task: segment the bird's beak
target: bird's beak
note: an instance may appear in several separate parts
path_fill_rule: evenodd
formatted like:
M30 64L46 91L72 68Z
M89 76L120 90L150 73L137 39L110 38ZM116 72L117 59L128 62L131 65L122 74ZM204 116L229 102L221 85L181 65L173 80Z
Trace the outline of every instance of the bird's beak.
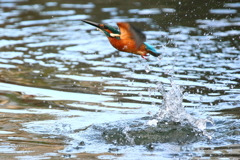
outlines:
M86 23L96 27L100 29L101 27L99 23L92 22L87 20L80 20Z

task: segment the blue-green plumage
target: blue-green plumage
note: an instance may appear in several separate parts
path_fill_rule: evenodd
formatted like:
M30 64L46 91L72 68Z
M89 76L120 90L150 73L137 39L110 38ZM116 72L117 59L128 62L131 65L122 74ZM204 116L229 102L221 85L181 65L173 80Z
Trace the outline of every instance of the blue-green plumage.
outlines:
M154 56L157 57L161 54L159 53L158 53L154 47L149 44L145 42L143 42L146 47L147 50L150 51L149 53Z
M114 27L110 25L104 25L103 29L100 28L102 32L103 31L107 37L111 37L110 33L105 30L109 30L114 34L119 34L120 35L121 34L118 28ZM120 37L115 37L116 39L120 39Z

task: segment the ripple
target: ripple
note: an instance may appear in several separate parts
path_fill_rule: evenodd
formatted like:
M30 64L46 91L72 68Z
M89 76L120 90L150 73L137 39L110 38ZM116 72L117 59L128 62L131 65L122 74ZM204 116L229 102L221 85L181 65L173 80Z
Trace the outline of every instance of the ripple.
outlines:
M16 6L16 4L14 3L1 3L1 7L6 8L15 8Z
M58 2L46 2L45 5L49 7L53 7L58 5Z
M128 69L113 67L109 67L111 66L106 67L102 66L97 66L99 67L91 67L91 69L98 71L104 71L119 72L124 72L128 70Z
M1 130L0 133L1 134L14 134L14 132L5 131Z
M111 12L119 10L115 7L110 7L112 8L102 8L101 10L104 12Z
M34 43L30 43L26 45L29 47L33 47L31 48L37 47L52 46L59 46L68 45L75 44L79 44L79 41L75 40L65 40L67 41L61 40L63 41L54 41L46 42Z
M55 16L54 20L79 20L91 18L90 17L89 15L72 15L70 16L56 17Z
M23 64L25 63L21 60L14 59L9 62L19 64Z
M18 44L22 44L24 42L20 40L6 40L2 39L1 41L0 39L0 47L9 46Z
M236 3L226 3L225 2L224 7L236 8L240 8L240 3L238 2Z
M7 69L12 68L16 68L16 66L8 64L0 64L0 68L6 68Z
M200 25L199 27L201 28L205 28L209 26L211 27L215 27L217 28L231 26L233 23L228 22L226 19L223 19L219 20L197 20L197 23L201 23L206 25Z
M1 2L24 2L29 0L1 0Z
M141 9L143 10L136 9L132 9L128 11L129 13L143 15L150 15L159 14L162 12L157 8L153 8L149 9Z
M95 8L95 4L91 3L86 3L88 4L61 4L61 7L64 8L81 8L86 9L91 8Z
M213 9L209 10L209 13L214 14L236 14L237 12L237 10L233 9Z
M22 57L23 56L23 52L16 52L13 51L9 52L0 52L0 57L3 58L12 59L10 58Z
M123 22L146 22L144 23L149 22L153 21L152 20L151 18L131 18L123 17L125 18L119 17L115 17L112 19L108 19L102 20L102 22L107 24L110 23L108 24L112 23Z
M82 81L96 81L101 82L108 81L119 80L119 81L124 79L120 78L116 78L102 77L90 77L92 76L88 77L83 76L71 75L56 75L56 77L62 78L66 78Z
M75 14L75 11L73 10L59 10L55 11L44 11L39 14L44 15L53 16L64 15L70 15Z
M1 36L12 37L16 37L29 36L32 34L25 31L26 30L12 29L4 29L0 28L0 32L2 33ZM13 33L15 34L12 34Z
M162 8L162 11L166 13L173 13L177 11L173 8Z
M26 94L34 95L38 95L35 99L46 101L55 100L64 100L79 101L84 100L82 101L89 102L93 102L97 103L105 101L113 100L114 99L108 96L98 95L96 95L80 93L61 92L59 92L54 90L44 89L43 89L31 87L26 87L17 85L2 83L0 83L1 89L2 90L15 91L22 92ZM78 98L81 97L80 99Z
M40 4L34 4L32 5L18 5L16 8L20 10L29 10L40 11L44 9L46 7Z
M41 24L48 24L54 21L51 19L44 19L42 20L32 20L22 21L18 24L22 26L27 26Z

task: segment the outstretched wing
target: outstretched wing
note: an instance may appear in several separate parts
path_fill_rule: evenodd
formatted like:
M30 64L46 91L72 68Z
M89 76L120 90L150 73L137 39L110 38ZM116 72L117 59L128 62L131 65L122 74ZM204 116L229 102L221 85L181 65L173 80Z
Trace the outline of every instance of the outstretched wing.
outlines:
M138 48L144 43L142 42L145 42L146 41L146 37L144 33L141 33L143 32L132 25L128 23L124 22L120 22L118 23L117 24L120 30L120 39L133 39L135 41L137 49Z

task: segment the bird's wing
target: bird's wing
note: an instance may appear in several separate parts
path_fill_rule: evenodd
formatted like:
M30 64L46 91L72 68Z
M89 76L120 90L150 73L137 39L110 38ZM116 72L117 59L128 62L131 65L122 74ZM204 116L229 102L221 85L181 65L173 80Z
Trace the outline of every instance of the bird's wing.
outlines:
M149 53L153 56L157 57L161 55L161 54L156 51L154 47L150 45L145 42L144 41L144 45L145 45L148 52Z
M120 30L120 39L132 39L136 42L136 46L137 48L141 46L143 42L147 41L146 40L146 37L144 33L135 27L128 23L124 22L121 22L117 23L117 24Z

